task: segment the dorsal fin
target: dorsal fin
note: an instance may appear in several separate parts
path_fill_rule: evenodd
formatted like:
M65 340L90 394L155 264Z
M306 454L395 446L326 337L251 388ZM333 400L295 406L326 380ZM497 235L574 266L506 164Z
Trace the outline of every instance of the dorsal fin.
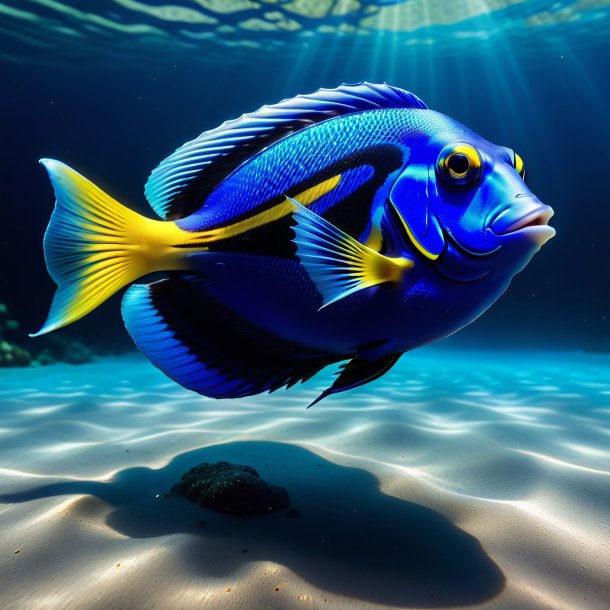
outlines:
M314 93L284 100L274 105L264 106L254 113L244 114L240 118L226 122L217 128L203 133L197 138L183 145L160 164L151 174L145 186L145 194L150 204L158 215L165 219L176 219L185 217L197 210L210 192L227 176L249 157L282 138L303 128L330 118L362 111L383 108L412 108L427 109L426 105L415 95L404 90L385 84L363 83L343 85L335 89L320 89Z

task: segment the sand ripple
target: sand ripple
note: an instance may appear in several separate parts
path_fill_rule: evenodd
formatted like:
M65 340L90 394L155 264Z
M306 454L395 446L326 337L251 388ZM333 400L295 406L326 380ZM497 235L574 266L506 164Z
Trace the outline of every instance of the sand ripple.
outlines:
M0 512L4 548L0 557L0 601L3 608L74 607L208 607L212 608L319 607L437 607L478 605L491 608L610 608L610 358L578 354L497 354L459 353L437 349L408 354L391 373L376 383L304 409L329 380L330 372L288 392L231 401L214 401L192 394L173 384L140 357L108 359L89 366L3 371L0 386ZM252 464L268 479L287 487L302 516L291 521L280 515L252 521L228 519L163 495L183 470L203 459L230 459Z

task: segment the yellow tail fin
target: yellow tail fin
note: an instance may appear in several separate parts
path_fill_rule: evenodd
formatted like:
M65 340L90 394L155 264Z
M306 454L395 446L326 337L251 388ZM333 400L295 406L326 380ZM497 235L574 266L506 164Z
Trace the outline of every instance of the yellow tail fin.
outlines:
M184 250L172 248L181 232L174 223L148 219L122 205L74 170L56 160L42 159L42 163L48 172L56 195L56 206L44 237L44 252L48 271L58 286L48 317L41 330L30 336L38 336L76 321L97 307L117 291L140 277L154 271L185 268Z

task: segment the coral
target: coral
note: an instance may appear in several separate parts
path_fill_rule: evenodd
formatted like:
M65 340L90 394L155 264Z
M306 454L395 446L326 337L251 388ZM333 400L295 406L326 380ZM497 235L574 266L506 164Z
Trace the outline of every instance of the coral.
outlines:
M209 509L237 516L259 515L288 508L290 504L286 489L270 484L263 480L255 469L246 465L238 465L223 461L215 463L202 463L183 474L180 481L172 487L171 493L183 494L189 499Z
M89 348L79 341L69 340L59 336L50 336L32 341L21 328L18 321L10 317L8 308L4 303L0 303L0 367L11 367L42 366L52 364L59 361L75 364L80 364L93 361L93 357Z
M0 343L0 367L8 367L29 366L31 362L31 355L27 350L9 342L2 340Z
M78 341L69 340L57 335L51 335L46 338L46 350L53 360L65 362L72 364L81 364L93 361L92 352L82 343Z
M16 343L16 338L21 333L19 323L10 317L6 304L0 303L0 367L11 367L28 366L31 364L32 358L29 351Z
M51 354L48 349L44 349L38 354L36 358L32 363L33 365L40 366L44 366L56 363L57 361Z

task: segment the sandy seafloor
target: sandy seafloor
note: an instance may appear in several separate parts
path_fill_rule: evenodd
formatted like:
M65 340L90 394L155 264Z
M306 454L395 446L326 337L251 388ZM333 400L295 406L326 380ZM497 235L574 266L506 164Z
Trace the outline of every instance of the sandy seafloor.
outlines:
M0 608L212 608L216 609L444 607L610 609L610 357L575 353L461 352L437 348L414 351L380 381L304 409L331 378L329 372L287 392L230 401L208 400L178 387L139 356L108 359L80 367L59 365L42 369L2 370L0 376ZM222 459L252 465L269 481L286 487L299 516L291 519L284 512L256 518L236 518L210 512L182 498L163 496L182 473L197 463Z

